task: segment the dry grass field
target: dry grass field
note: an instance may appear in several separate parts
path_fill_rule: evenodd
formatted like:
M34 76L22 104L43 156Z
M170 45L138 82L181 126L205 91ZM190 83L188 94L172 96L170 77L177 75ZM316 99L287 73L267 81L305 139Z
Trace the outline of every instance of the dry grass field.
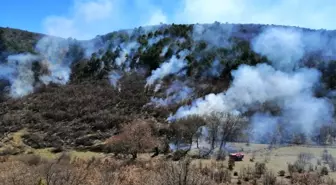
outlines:
M18 132L8 135L7 139L2 140L0 150L3 154L1 158L0 168L10 168L17 169L16 173L23 176L28 174L24 171L19 171L25 169L26 171L37 170L39 171L41 167L50 165L61 156L67 154L69 162L74 160L73 167L71 162L68 164L62 164L64 168L75 169L81 171L80 173L76 171L70 171L76 178L84 178L78 174L85 173L97 172L98 167L101 171L101 166L119 165L123 166L122 168L117 166L113 175L119 174L114 178L117 178L117 184L145 183L144 179L141 178L142 174L146 174L149 178L153 178L151 182L146 181L146 183L153 184L157 184L157 178L169 178L165 176L177 171L168 171L173 169L172 165L177 165L173 168L179 169L181 173L184 172L183 165L184 160L167 162L163 154L151 159L151 153L145 153L139 154L136 160L129 164L126 159L117 159L111 154L107 154L83 151L65 150L64 152L54 153L52 148L38 149L34 149L24 144L21 137L25 133L25 129ZM292 184L291 180L295 177L288 179L287 177L292 175L288 169L288 164L295 164L298 160L298 156L303 154L309 156L309 163L312 167L314 172L320 173L321 169L324 167L328 168L329 175L321 178L329 177L336 181L336 174L322 158L322 155L326 149L331 156L336 156L336 148L331 146L321 147L323 146L286 146L269 148L269 145L262 144L228 143L227 145L245 154L243 161L236 161L232 170L229 170L229 160L227 156L225 160L205 159L192 159L190 164L192 171L189 178L197 179L197 181L212 182L219 184L253 184L253 177L246 181L241 179L245 179L250 170L255 172L257 164L265 164L267 171L272 173L272 174L280 184ZM90 162L94 158L99 161L104 161L106 162L97 162L96 166L88 168L80 167ZM101 173L107 173L105 171L95 175L96 180L89 179L91 184L99 184L97 179L101 178ZM8 171L1 174L3 179L7 181L13 172ZM271 184L259 179L258 184ZM125 183L125 176L131 176L133 173L134 179L130 177ZM3 153L8 150L12 151L15 155ZM278 173L283 170L285 174L279 177ZM35 184L34 179L30 179L30 183ZM78 184L85 184L83 179ZM162 170L162 164L164 171L157 171L158 169ZM220 180L216 179L220 173ZM177 177L168 177L176 180ZM39 178L43 179L43 173ZM29 163L30 167L24 166ZM112 161L111 164L105 161ZM55 174L59 176L65 174ZM319 184L322 182L317 182L314 184ZM203 177L204 173L208 175Z

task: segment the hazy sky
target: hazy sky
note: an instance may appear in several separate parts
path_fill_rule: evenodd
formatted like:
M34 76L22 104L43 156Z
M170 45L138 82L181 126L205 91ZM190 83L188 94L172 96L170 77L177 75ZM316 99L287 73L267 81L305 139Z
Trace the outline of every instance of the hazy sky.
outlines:
M80 39L86 39L91 38L97 35L120 29L131 28L143 25L149 25L163 23L211 23L215 21L234 23L253 23L276 24L297 26L318 29L336 29L336 0L56 0L1 0L0 22L0 26L5 27L12 27L30 31L39 32L65 37L74 37Z

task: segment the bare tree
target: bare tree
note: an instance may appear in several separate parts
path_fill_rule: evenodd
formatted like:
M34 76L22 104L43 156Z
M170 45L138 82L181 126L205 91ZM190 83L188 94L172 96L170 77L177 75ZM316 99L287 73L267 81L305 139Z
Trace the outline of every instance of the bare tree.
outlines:
M221 122L220 117L216 115L218 114L214 112L208 116L207 115L205 119L206 121L208 132L208 137L210 144L210 149L209 154L215 147L215 146L219 133L219 126Z
M247 121L242 118L241 116L228 113L217 113L217 116L219 116L221 121L220 128L220 136L221 134L220 143L220 148L219 146L220 152L224 146L225 147L227 141L232 140L233 140L239 136L241 136L242 132L246 127L247 125Z
M211 147L211 151L215 148L215 144L219 139L219 155L221 155L222 148L226 146L227 141L232 140L236 138L241 135L243 130L248 127L247 126L247 121L242 118L241 116L232 114L231 113L221 112L213 112L206 118L207 124L207 126L209 130L209 135Z
M198 134L199 128L205 124L204 119L196 115L192 115L184 118L182 118L173 123L172 122L171 128L173 132L174 138L175 141L178 146L179 142L183 142L189 144L190 148L189 149L191 148L194 138L196 138L197 141L196 142L198 143L199 136Z

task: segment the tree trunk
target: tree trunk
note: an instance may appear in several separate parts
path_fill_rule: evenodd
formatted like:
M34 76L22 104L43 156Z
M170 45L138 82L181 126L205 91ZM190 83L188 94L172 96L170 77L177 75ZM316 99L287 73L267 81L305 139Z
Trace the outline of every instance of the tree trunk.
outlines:
M132 158L134 161L137 157L137 152L133 152L132 154Z
M215 141L216 139L217 138L213 137L211 139L211 147L209 151L201 157L206 157L207 156L213 151L215 146Z
M215 143L216 137L212 137L211 144L211 152L215 147Z
M221 141L218 154L217 155L217 160L221 160L223 157L223 153L222 148L225 147L226 143L225 139L223 138L222 137Z
M224 139L222 139L220 144L220 148L219 148L221 151L224 146L225 148L226 143Z

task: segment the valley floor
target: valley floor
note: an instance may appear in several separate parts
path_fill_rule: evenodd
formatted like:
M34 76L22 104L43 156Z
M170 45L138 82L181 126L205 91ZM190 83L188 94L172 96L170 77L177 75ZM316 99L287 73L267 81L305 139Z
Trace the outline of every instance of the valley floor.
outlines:
M323 167L327 168L329 172L328 176L332 179L336 180L336 173L324 160L322 155L327 151L330 156L336 156L336 147L330 146L297 146L275 147L270 149L268 145L260 144L232 143L228 143L229 146L243 152L245 155L243 161L236 161L232 171L227 170L229 167L229 159L218 161L214 159L192 159L190 164L197 169L211 169L214 176L219 170L224 170L229 174L231 183L239 183L243 173L246 173L246 169L254 169L257 163L264 163L268 171L271 171L276 177L278 181L289 183L291 182L287 177L292 174L288 171L288 164L295 164L298 160L300 155L310 156L307 159L315 172L320 172ZM2 153L1 159L0 168L8 168L8 165L12 165L19 161L25 164L35 163L44 164L42 161L48 161L50 162L44 162L48 164L62 156L64 156L65 152L56 153L52 153L52 148L38 149L34 149L23 144L21 137L25 130L22 130L18 132L11 134L7 139L2 141L0 149ZM70 161L81 161L85 163L92 160L92 158L98 159L99 161L120 161L124 162L128 159L117 159L111 154L106 154L93 152L77 151L72 150L68 151L65 151L67 156ZM135 167L148 170L152 168L154 169L153 165L168 162L162 154L152 159L150 153L143 154L139 154L135 162ZM6 153L5 150L14 150L21 149L21 153ZM3 171L0 178L5 178L12 173L8 171L5 175ZM281 178L277 173L283 170L285 173ZM171 165L180 163L182 160L177 162L169 161ZM106 163L102 162L99 168ZM18 165L10 166L10 167L14 168ZM239 175L233 175L236 171ZM141 164L141 168L137 165Z

